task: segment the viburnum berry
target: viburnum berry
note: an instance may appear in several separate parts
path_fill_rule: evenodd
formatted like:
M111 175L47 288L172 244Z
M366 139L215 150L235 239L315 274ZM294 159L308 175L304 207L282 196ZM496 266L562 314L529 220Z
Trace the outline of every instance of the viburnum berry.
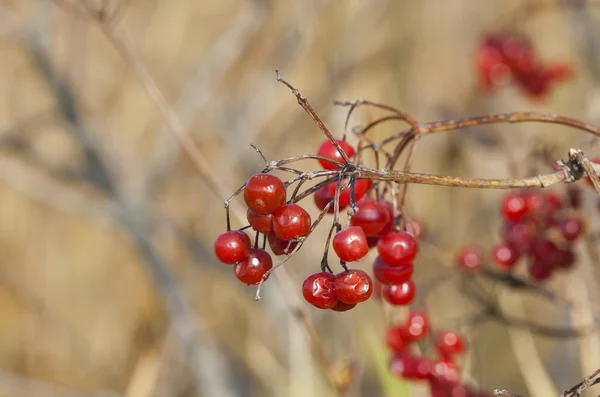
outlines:
M349 262L356 261L367 255L369 248L365 234L362 228L358 226L351 226L336 233L333 239L332 246L337 255L342 261Z
M270 234L272 231L272 214L261 214L248 208L247 213L247 219L252 228L257 231L264 234Z
M454 362L446 359L442 359L432 363L431 374L436 380L441 381L447 383L454 383L458 381L460 376L458 367Z
M366 236L377 236L389 222L391 218L391 214L381 200L363 199L357 203L358 212L352 216L350 223L354 226L360 226L364 232Z
M389 369L392 374L406 379L415 380L425 380L430 379L432 370L431 363L428 359L422 357L418 357L405 352L399 352L394 355L390 361Z
M333 311L339 312L343 312L348 311L352 309L356 306L356 303L351 304L340 301L338 301L338 303L330 309Z
M371 295L373 291L373 284L371 279L367 273L359 269L349 269L351 270L341 272L335 276L334 286L338 299L344 303L353 304L359 303L367 300Z
M572 268L575 265L576 261L576 256L572 249L568 249L562 250L560 253L558 262L556 264L556 268L564 270Z
M412 235L418 240L422 239L424 237L425 231L425 226L423 222L419 220L415 219L411 219L406 225L406 232Z
M249 178L246 184L244 192L244 199L247 207L260 214L269 214L273 212L284 204L286 200L286 190L282 181L277 177L273 175L264 173L258 173Z
M520 254L518 249L509 243L502 243L495 245L492 249L492 257L494 262L500 267L504 269L512 269L512 268L520 258Z
M245 284L254 285L259 284L262 278L272 267L272 259L268 252L264 250L256 248L251 248L248 257L234 265L234 272L237 278Z
M556 265L560 258L560 250L553 241L548 239L543 238L536 240L534 246L533 255L535 260L550 267L551 268Z
M339 162L345 162L342 156L340 153L330 140L326 139L320 146L316 154L323 156L331 158ZM339 139L335 139L348 158L350 158L354 155L355 151L353 147L343 140ZM319 162L324 169L334 170L339 168L338 166L332 163L325 160L319 159Z
M392 351L396 352L400 352L404 350L410 343L409 341L405 340L404 336L406 332L404 326L389 326L386 332L386 341L388 346Z
M412 263L416 256L418 251L418 244L415 238L410 233L404 232L389 232L380 237L377 247L378 253L381 258L391 266L397 266Z
M545 263L537 258L530 261L528 265L527 270L532 279L536 281L541 282L546 280L553 274L554 267Z
M410 280L414 270L413 264L408 264L397 266L392 266L379 257L377 257L374 262L373 267L373 274L378 281L383 284L401 284Z
M291 241L286 241L279 238L274 234L272 233L267 235L267 239L270 247L272 251L276 256L285 255L291 253L296 247L298 244L297 240L293 242Z
M325 272L320 272L308 276L303 283L302 288L302 292L304 297L307 302L318 308L325 309L331 309L339 302L334 286L335 275Z
M532 252L536 240L537 228L533 221L526 221L514 224L508 224L504 236L505 241L518 249L521 254L528 254Z
M383 288L383 296L387 302L393 305L407 305L411 303L414 299L416 292L415 283L411 280L410 280L401 284L389 285L385 285Z
M216 256L222 263L229 264L233 264L244 259L250 254L251 242L247 234L242 231L236 230L232 230L220 234L216 239L214 245L214 251Z
M505 195L502 205L502 213L504 218L512 222L517 222L526 214L528 210L527 205L525 198L522 194L516 193L510 193Z
M279 208L273 213L272 228L275 235L279 238L286 241L306 235L310 229L311 225L311 218L307 211L298 205L296 204L287 204Z
M583 225L582 221L578 218L574 217L567 217L559 226L560 230L564 238L569 241L575 241L580 236L583 231Z
M436 349L441 356L446 357L452 357L457 355L461 355L464 351L465 343L462 336L456 332L450 331L441 331L437 333L435 344Z
M429 329L429 320L427 314L421 311L411 311L408 316L404 329L404 339L411 342L416 341L424 337L428 333Z
M372 180L366 179L359 179L355 181L354 196L355 203L356 202L362 199L365 195L372 185ZM345 208L349 205L351 201L350 192L350 186L348 186L340 192L338 203L340 209ZM328 185L329 193L332 198L335 196L335 192L337 187L337 183L333 182Z
M479 249L479 248L472 246L464 246L459 252L457 258L458 267L464 271L473 272L477 271L481 267L483 263L483 258Z
M320 211L324 210L325 208L334 197L334 195L330 193L329 185L325 185L315 191L313 197L315 204ZM333 202L327 211L327 213L334 213L334 205ZM346 208L340 206L340 210Z

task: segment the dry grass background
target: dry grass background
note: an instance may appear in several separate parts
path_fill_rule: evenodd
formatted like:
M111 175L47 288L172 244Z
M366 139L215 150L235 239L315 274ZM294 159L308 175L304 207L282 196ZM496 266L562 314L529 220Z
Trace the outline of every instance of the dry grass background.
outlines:
M285 302L298 293L302 278L317 268L325 230L319 230L298 256L286 265L295 289L273 279L267 284L260 304L253 300L254 288L246 287L212 257L212 239L224 229L223 197L202 179L175 142L162 115L135 73L95 23L69 15L49 0L0 0L0 389L0 396L327 396L336 394L313 357L304 330ZM512 110L542 109L600 124L600 96L597 61L600 15L592 9L543 12L517 27L532 37L543 58L572 60L576 69L576 79L557 88L544 102L530 103L513 87L490 97L478 94L472 56L483 34L503 26L527 3L515 0L279 1L119 0L94 3L120 9L116 24L130 43L134 57L145 64L225 191L231 192L261 167L261 160L248 144L255 143L272 159L313 151L323 137L286 89L274 80L276 67L304 93L336 134L342 134L344 111L331 105L333 99L367 98L396 106L424 121ZM600 366L600 343L595 335L578 340L546 339L491 323L465 329L473 346L465 362L465 379L486 388L502 387L534 397L550 397ZM586 136L546 125L517 125L424 138L416 152L415 171L498 178L527 170L522 166L536 143L555 147L557 159L574 146L596 155ZM427 395L418 385L407 385L387 375L383 332L389 314L374 301L345 314L323 313L303 305L339 378L348 370L353 378L348 395L381 396ZM428 239L451 254L465 241L487 246L496 240L498 192L417 186L409 188L409 212L428 223ZM508 311L557 325L588 324L597 312L598 286L593 261L585 258L577 271L550 284L577 303L572 311L510 293L501 295ZM460 327L473 308L451 281L431 295L427 303L436 327ZM444 256L425 250L417 266L420 281L444 274ZM378 113L365 110L353 118L358 124L371 120ZM594 213L593 196L587 196L589 212ZM379 131L380 137L395 130L388 126Z

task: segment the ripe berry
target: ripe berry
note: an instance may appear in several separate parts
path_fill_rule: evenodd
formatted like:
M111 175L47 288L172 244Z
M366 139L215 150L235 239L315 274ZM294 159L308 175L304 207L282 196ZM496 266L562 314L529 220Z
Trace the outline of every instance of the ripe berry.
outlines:
M541 263L551 268L556 265L560 258L560 251L554 242L548 239L540 239L535 242L534 246L533 255L536 261Z
M413 219L407 223L406 226L406 232L412 235L418 240L422 239L424 237L425 231L425 226L423 222L419 220Z
M343 312L348 311L352 309L356 306L356 303L352 304L347 303L340 301L338 301L338 303L330 309L333 311L339 312Z
M361 270L357 269L350 269L350 270L342 272L336 275L334 285L338 299L344 303L353 304L359 303L367 300L371 295L373 291L373 284L371 279L368 274Z
M404 338L408 341L414 341L418 340L422 338L428 333L429 329L429 321L428 317L425 312L417 311L411 311L408 316L405 327Z
M314 193L313 198L316 205L319 210L322 211L334 197L333 194L330 194L330 190L328 184L320 188ZM333 202L326 213L334 213L334 203ZM340 210L346 208L340 206Z
M286 241L303 236L310 230L311 224L311 217L303 208L296 204L287 204L279 208L273 213L272 228L275 235L279 238Z
M360 179L355 181L355 191L354 189L355 196L354 198L356 203L363 198L369 189L372 185L372 181L367 179ZM340 192L339 199L338 201L340 209L345 208L350 205L350 187L348 186ZM334 182L328 185L329 193L334 198L337 183Z
M465 246L458 252L457 262L460 269L471 272L477 271L481 267L483 263L483 259L479 249L476 247L469 246Z
M244 192L244 199L247 207L260 214L269 214L273 212L284 204L286 200L286 190L282 181L277 177L273 175L264 173L254 174L247 182Z
M377 246L377 249L380 257L391 266L397 266L412 263L416 256L418 251L418 244L415 238L410 234L406 232L390 232L381 236Z
M358 212L352 216L350 223L354 226L360 226L363 230L366 236L377 236L389 222L391 218L390 213L382 201L370 199L364 199L357 203Z
M325 272L321 272L310 275L306 278L302 286L302 292L304 297L307 302L318 308L325 309L333 308L338 302L338 300L334 286L335 275Z
M275 234L272 233L267 235L267 239L270 247L275 256L285 255L291 253L299 243L296 241L292 242L283 240L277 237Z
M271 223L272 221L272 214L261 214L252 210L252 209L248 208L247 213L247 219L252 228L260 233L267 234L271 233L272 229Z
M534 222L530 221L513 224L508 224L504 237L505 241L515 247L522 254L528 254L532 252L536 240L537 228Z
M558 262L556 263L556 267L563 270L569 269L573 267L575 265L576 261L576 257L574 252L569 248L570 249L562 250L560 253Z
M528 210L527 205L525 198L521 194L517 193L509 193L504 197L502 205L502 213L505 218L506 219L512 222L518 222Z
M414 281L410 280L404 283L393 285L387 285L383 287L383 295L386 301L393 305L407 305L411 303L414 299L416 292Z
M432 364L431 375L437 380L445 383L450 384L456 383L459 379L459 370L457 366L454 362L448 360L439 360L433 363Z
M528 265L527 270L532 279L539 282L545 281L547 279L552 275L553 270L553 266L548 265L537 259L533 259Z
M235 230L231 230L220 234L216 239L214 245L214 251L218 259L225 264L232 264L244 259L249 255L251 244L249 237L243 231Z
M583 230L583 225L582 221L578 218L573 217L569 217L564 220L559 226L561 232L564 238L569 241L575 241L581 234Z
M272 260L270 255L264 250L256 248L251 248L249 255L245 260L239 262L234 265L234 272L237 278L245 284L254 285L259 284L262 278L272 267Z
M392 351L399 352L405 349L409 342L404 339L405 330L403 326L392 326L387 329L386 336L386 341L388 346Z
M405 352L401 352L394 355L390 361L390 372L395 375L405 379L416 380L425 380L430 379L432 370L431 363L428 359L411 355Z
M328 157L343 163L344 161L342 156L334 145L327 138L320 146L318 150L317 154L323 156ZM336 139L341 148L349 159L353 156L355 152L354 148L344 141L340 139ZM335 170L339 167L332 163L325 160L319 160L319 162L324 169Z
M336 233L332 241L333 248L339 258L343 261L348 262L357 261L366 255L369 250L367 240L364 232L362 228L357 226L351 226Z
M492 257L495 263L500 267L506 269L511 269L519 259L520 255L519 250L509 243L501 243L496 245L492 249Z
M437 350L442 356L447 357L451 357L462 354L464 350L464 341L461 335L455 332L449 331L442 331L437 334L435 345Z
M373 267L373 272L376 279L383 284L403 284L411 279L414 269L413 265L409 264L398 266L392 266L379 257L377 257L374 262Z

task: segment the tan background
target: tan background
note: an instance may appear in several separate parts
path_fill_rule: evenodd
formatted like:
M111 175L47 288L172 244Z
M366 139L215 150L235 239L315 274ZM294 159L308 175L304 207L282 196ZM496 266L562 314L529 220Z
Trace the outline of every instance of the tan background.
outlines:
M0 396L323 396L335 395L312 356L304 332L285 302L298 294L301 279L318 268L326 226L318 230L300 254L285 266L293 279L292 290L274 279L267 283L260 304L253 300L254 289L237 283L229 267L218 264L212 254L212 241L225 227L222 193L213 191L179 150L163 118L138 77L94 23L67 14L50 1L0 0ZM477 92L473 56L483 34L505 27L528 3L502 0L296 1L166 1L106 1L110 10L121 7L117 24L130 43L133 58L146 65L183 125L196 142L224 191L231 192L262 165L249 143L256 143L270 159L313 152L323 137L274 74L276 67L307 96L334 133L341 136L345 112L330 103L335 99L366 98L396 106L423 121L515 110L548 110L600 124L599 60L600 16L593 10L552 9L518 23L518 29L530 36L543 59L572 61L577 73L572 81L557 87L547 99L532 104L513 86L488 97ZM499 387L536 397L555 395L600 365L600 348L595 337L578 341L537 338L492 323L464 329L473 347L465 361L464 379L488 389ZM525 165L534 145L545 143L563 158L570 146L595 154L587 136L547 125L515 125L444 134L422 140L416 153L414 170L479 177L504 177L531 172ZM418 264L418 281L442 275L459 245L468 242L488 247L497 240L499 192L417 186L410 189L408 203L411 214L427 222L429 241L447 253L424 249ZM383 336L387 319L381 305L373 301L345 314L324 313L303 305L328 357L340 365L348 358L355 370L349 395L380 396L427 395L426 389L390 378ZM568 311L542 300L503 295L508 311L562 326L590 320L599 295L586 260L577 272L554 280L549 286L578 302L571 318ZM457 293L456 282L448 281L428 301L435 327L458 327L466 324L474 307ZM380 114L370 110L358 112L352 121L363 124ZM593 193L585 191L590 218L595 216ZM376 132L381 137L398 130L391 125Z

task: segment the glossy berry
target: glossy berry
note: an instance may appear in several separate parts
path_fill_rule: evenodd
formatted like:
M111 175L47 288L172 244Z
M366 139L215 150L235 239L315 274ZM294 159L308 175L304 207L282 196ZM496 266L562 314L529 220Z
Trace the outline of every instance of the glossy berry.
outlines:
M249 237L243 231L231 230L220 234L216 239L214 245L214 250L215 254L220 261L226 264L232 264L244 259L249 256L251 244Z
M264 234L268 234L272 232L272 224L271 226L272 218L272 214L261 214L252 210L252 209L248 208L247 213L247 219L252 228L257 231Z
M336 275L334 285L338 299L344 303L353 304L359 303L367 300L371 295L373 291L373 284L371 279L368 274L361 270L357 269L350 269L350 270L342 272Z
M509 224L504 235L505 242L515 247L522 255L531 253L534 247L536 239L537 229L535 222L529 221L513 224Z
M338 303L330 309L333 311L339 312L343 312L348 311L352 309L356 306L356 303L352 304L347 303L340 301L338 301Z
M406 232L389 232L380 237L377 247L378 253L381 258L391 266L398 266L412 263L416 256L418 251L418 244L415 238L410 234Z
M360 179L355 181L355 187L354 191L355 195L355 202L357 202L363 198L372 185L373 181L366 179ZM339 199L338 201L340 209L345 208L350 205L350 185L340 192ZM333 198L335 194L337 183L334 182L328 185L329 194Z
M274 234L267 234L267 239L270 247L272 251L276 256L285 255L291 253L299 243L296 241L292 242L283 240L279 238Z
M405 352L400 352L393 356L390 362L390 372L395 375L405 379L414 380L426 380L430 379L432 370L431 363L428 359L411 355Z
M308 276L303 283L302 288L302 292L304 297L307 302L318 308L325 309L333 308L339 302L334 287L335 276L333 274L325 272L320 272Z
M382 201L369 199L364 199L357 203L358 210L356 214L352 216L350 223L354 226L360 226L363 230L366 236L377 236L390 221L391 215L386 206Z
M405 326L404 336L405 340L411 341L415 341L421 339L428 333L429 329L429 321L428 317L425 312L417 311L411 311L408 316Z
M404 350L408 346L410 342L406 340L404 336L407 332L403 326L392 326L387 329L386 336L386 341L388 346L392 351L399 352Z
M273 213L272 228L275 235L282 240L286 241L306 235L311 228L311 218L307 211L298 205L296 204L287 204L279 208Z
M268 252L257 248L251 248L249 255L246 259L235 264L234 267L234 272L237 278L245 284L254 285L259 284L262 278L272 267L272 259Z
M345 163L342 156L334 145L327 138L320 146L316 154L323 156L331 158L340 162ZM353 147L346 142L340 139L335 139L349 159L354 155L355 151ZM320 159L319 162L324 169L334 170L339 168L338 166L332 163L325 160Z
M248 208L260 214L268 214L272 213L284 204L286 200L286 190L282 181L277 177L273 175L264 173L260 173L254 175L248 179L244 192L244 199Z
M483 263L483 259L480 251L477 247L471 246L464 246L459 252L457 257L457 261L458 267L462 270L469 272L475 272L481 267Z
M520 253L518 249L509 243L501 243L493 246L491 255L494 262L496 264L501 268L506 269L512 269L520 257Z
M508 193L504 198L502 204L502 213L504 218L512 222L517 222L528 212L527 203L525 199L522 194L516 193Z
M416 292L415 283L411 280L404 283L393 285L385 285L383 288L383 296L387 302L393 305L407 305L411 303L414 299Z
M329 186L325 185L320 188L314 193L313 197L315 204L320 211L324 210L325 208L334 197L330 192ZM333 201L326 213L334 213L334 204ZM340 206L340 210L346 208Z
M559 226L561 232L564 238L569 241L576 241L583 231L583 225L582 221L578 218L573 217L569 217L564 220Z
M446 357L451 357L462 354L464 350L465 344L463 337L459 334L455 332L451 331L439 331L436 337L435 344L436 349L441 356Z
M410 280L414 270L413 264L407 264L399 266L392 266L379 257L377 257L374 262L373 267L373 273L375 277L380 283L385 285L392 284L401 284Z
M335 252L342 261L349 262L357 261L363 257L368 253L369 249L366 236L362 228L357 226L351 226L336 233L333 239L332 245Z
M453 361L442 359L432 363L431 371L431 375L438 381L443 382L447 384L454 384L459 380L460 374L459 368L457 366Z

